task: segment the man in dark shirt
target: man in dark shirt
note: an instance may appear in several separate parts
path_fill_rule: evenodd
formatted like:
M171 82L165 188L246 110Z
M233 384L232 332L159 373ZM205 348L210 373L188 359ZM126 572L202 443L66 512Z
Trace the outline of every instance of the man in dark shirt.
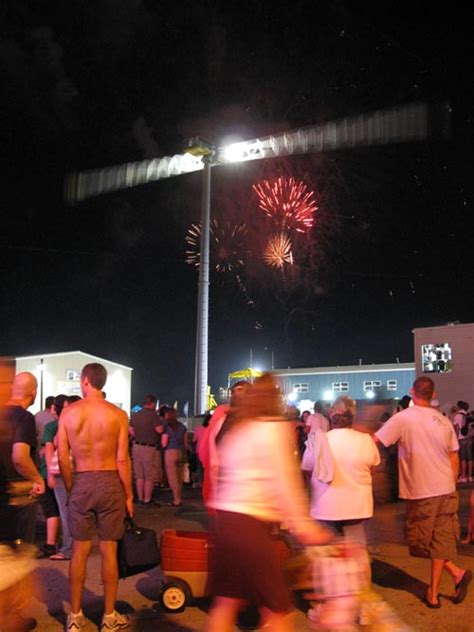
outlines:
M152 497L160 453L157 449L158 445L158 434L163 430L156 412L157 398L153 395L147 395L144 401L143 408L132 415L129 428L129 433L134 438L133 453L133 469L137 488L138 501L141 505L149 507L152 505Z
M35 453L37 446L35 419L26 409L35 402L37 387L37 380L31 373L23 372L16 375L13 384L11 397L0 410L0 488L3 488L0 499L0 541L9 541L19 539L29 542L34 542L37 506L33 499L45 492L44 482L35 464Z

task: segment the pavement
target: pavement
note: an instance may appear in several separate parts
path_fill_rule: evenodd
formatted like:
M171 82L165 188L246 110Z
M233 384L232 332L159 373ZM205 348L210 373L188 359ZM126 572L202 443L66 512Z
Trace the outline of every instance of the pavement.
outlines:
M457 605L452 602L453 586L449 578L443 576L440 593L442 606L439 610L428 609L421 600L426 591L429 574L429 560L409 557L403 538L404 503L399 501L377 505L369 529L369 547L372 559L373 588L395 611L413 632L474 632L474 581L464 602ZM193 632L203 629L209 602L201 601L178 613L169 613L163 610L159 603L162 574L158 567L150 571L119 581L117 609L121 612L133 614L133 630L144 632L155 630L162 632ZM26 614L37 619L36 631L51 632L63 629L69 609L67 576L68 562L39 560L36 575L38 594L32 601ZM200 491L187 487L184 491L183 505L178 508L164 506L149 508L137 507L135 520L141 526L155 529L158 535L163 528L194 530L206 530L208 522L200 497ZM95 544L89 560L83 603L83 609L88 621L85 632L96 630L100 624L103 606L100 573L100 557ZM474 545L459 545L457 564L474 572ZM460 520L464 530L467 524L469 495L472 485L460 485ZM308 604L302 604L297 611L295 628L299 632L308 632L312 629L305 613ZM156 499L162 503L171 500L169 492L160 492ZM38 541L44 536L44 524L38 524ZM360 626L360 631L375 632L375 626Z

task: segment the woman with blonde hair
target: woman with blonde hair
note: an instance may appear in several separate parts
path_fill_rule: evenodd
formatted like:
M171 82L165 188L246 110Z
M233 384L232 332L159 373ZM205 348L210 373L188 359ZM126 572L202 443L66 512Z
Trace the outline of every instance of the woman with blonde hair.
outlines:
M283 417L282 397L274 378L265 373L238 400L230 410L216 440L219 457L219 473L216 493L212 501L216 514L216 543L212 574L212 592L215 597L206 628L207 632L231 632L239 612L248 604L258 607L266 630L273 632L289 632L292 628L292 604L279 561L271 536L271 526L282 521L303 544L317 544L329 541L331 535L308 517L308 509L301 476L294 458L294 429L292 424Z

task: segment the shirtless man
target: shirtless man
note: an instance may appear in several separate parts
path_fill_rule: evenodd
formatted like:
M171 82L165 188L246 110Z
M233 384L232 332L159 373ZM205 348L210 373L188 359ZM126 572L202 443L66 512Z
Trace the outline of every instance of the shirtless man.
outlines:
M128 447L128 421L126 413L106 401L101 392L107 377L106 369L100 364L92 363L84 366L81 375L81 388L84 398L64 409L59 419L58 440L58 452L60 469L67 490L70 494L68 504L69 526L74 541L70 569L71 612L68 616L66 630L77 631L87 624L81 609L81 599L92 538L97 532L102 560L102 579L104 587L104 614L100 628L101 632L123 629L129 625L128 619L114 611L118 583L117 542L123 534L125 511L133 516L133 502L130 461ZM71 451L75 465L74 478L71 469L69 451Z

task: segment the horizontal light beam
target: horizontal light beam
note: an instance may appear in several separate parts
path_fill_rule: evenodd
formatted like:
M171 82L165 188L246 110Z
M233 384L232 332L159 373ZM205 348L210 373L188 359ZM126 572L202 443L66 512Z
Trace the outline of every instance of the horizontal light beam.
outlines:
M108 193L149 183L162 179L202 170L203 166L202 157L186 153L172 156L108 167L101 169L73 173L67 176L64 188L64 195L66 202L71 203L80 202L89 198Z
M430 105L423 103L415 103L386 109L333 121L320 125L292 130L281 134L234 143L218 148L212 162L212 166L296 154L317 153L325 151L349 149L359 147L378 146L395 143L423 141L429 138L446 140L450 138L450 125L451 109L449 104ZM161 179L201 170L203 166L202 157L186 153L172 156L70 174L65 181L64 198L70 204L95 196L152 182Z

